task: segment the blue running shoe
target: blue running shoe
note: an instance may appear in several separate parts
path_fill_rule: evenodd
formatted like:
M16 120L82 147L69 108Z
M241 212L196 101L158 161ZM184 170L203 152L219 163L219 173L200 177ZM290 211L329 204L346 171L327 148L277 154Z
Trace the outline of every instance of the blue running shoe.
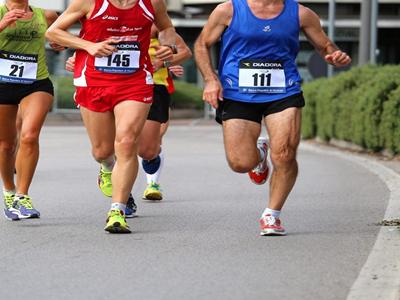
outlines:
M137 205L136 205L133 197L131 193L130 192L129 196L125 211L125 217L128 218L132 218L138 216L136 215L137 209Z
M13 208L14 199L15 195L11 193L4 191L3 193L5 209L4 207L4 214L7 219L11 221L15 221L20 220L15 208Z
M151 160L142 160L142 166L144 170L147 174L153 174L157 172L159 168L161 163L161 159L159 155L157 157Z
M17 210L19 213L19 218L39 218L40 216L40 212L33 207L32 200L29 196L26 195L18 197L15 197L15 200L13 204L13 208Z

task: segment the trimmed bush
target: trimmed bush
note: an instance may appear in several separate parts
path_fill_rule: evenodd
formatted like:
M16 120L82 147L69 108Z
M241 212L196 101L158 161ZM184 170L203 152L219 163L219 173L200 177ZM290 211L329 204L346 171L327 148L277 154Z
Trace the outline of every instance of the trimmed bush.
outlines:
M173 107L179 109L203 109L204 105L202 98L202 89L198 88L196 85L182 81L175 81L174 83L175 87L175 91L172 95Z
M75 92L75 88L73 85L73 80L72 76L58 76L52 78L53 83L54 83L57 102L57 108L64 109L71 109L76 108L76 106L73 99L74 99L73 96Z
M306 107L303 112L303 138L309 138L318 137L326 141L333 138L352 142L371 151L389 150L395 153L400 153L400 143L399 134L400 124L397 120L399 116L399 103L400 67L391 65L383 66L372 66L368 65L360 68L355 68L329 79L322 79L306 84L303 88L306 100Z

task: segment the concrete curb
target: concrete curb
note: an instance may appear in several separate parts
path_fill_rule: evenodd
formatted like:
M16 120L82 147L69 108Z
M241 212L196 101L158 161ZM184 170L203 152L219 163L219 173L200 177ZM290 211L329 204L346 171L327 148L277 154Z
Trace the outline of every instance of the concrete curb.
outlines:
M347 300L376 300L380 299L385 300L400 300L400 228L393 226L385 226L380 229L375 243L368 257L366 262L360 272L358 277L353 284L348 295ZM303 142L299 148L325 155L332 155L355 163L365 168L369 171L377 175L386 185L390 192L390 196L384 218L390 220L400 218L400 175L380 162L375 158L364 155L359 155L348 152L344 152L330 147Z

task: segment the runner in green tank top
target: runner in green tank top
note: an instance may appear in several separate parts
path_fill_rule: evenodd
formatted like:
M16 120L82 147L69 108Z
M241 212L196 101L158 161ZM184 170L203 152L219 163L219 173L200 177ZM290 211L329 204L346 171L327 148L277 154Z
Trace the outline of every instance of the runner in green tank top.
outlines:
M4 4L0 5L0 173L3 184L3 193L5 206L4 213L8 220L18 220L24 218L38 218L41 214L32 206L32 201L28 194L29 189L39 157L39 134L47 113L51 106L53 98L53 90L45 60L45 34L47 27L58 18L55 12L29 6L29 0L6 0ZM17 185L14 181L14 169L16 169ZM55 45L56 50L62 50Z

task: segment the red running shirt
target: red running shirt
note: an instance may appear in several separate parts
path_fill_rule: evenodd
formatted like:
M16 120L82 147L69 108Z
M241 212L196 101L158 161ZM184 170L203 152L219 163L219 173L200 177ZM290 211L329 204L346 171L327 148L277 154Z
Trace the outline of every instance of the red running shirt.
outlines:
M148 52L150 43L150 35L151 27L154 21L154 10L150 0L138 0L136 4L131 8L127 9L119 9L107 0L95 0L95 8L89 20L85 17L81 19L82 28L80 34L80 38L97 43L108 39L113 38L119 41L117 48L119 50L109 57L97 58L82 50L77 50L74 75L74 85L79 87L96 86L139 85L152 85L152 66Z

